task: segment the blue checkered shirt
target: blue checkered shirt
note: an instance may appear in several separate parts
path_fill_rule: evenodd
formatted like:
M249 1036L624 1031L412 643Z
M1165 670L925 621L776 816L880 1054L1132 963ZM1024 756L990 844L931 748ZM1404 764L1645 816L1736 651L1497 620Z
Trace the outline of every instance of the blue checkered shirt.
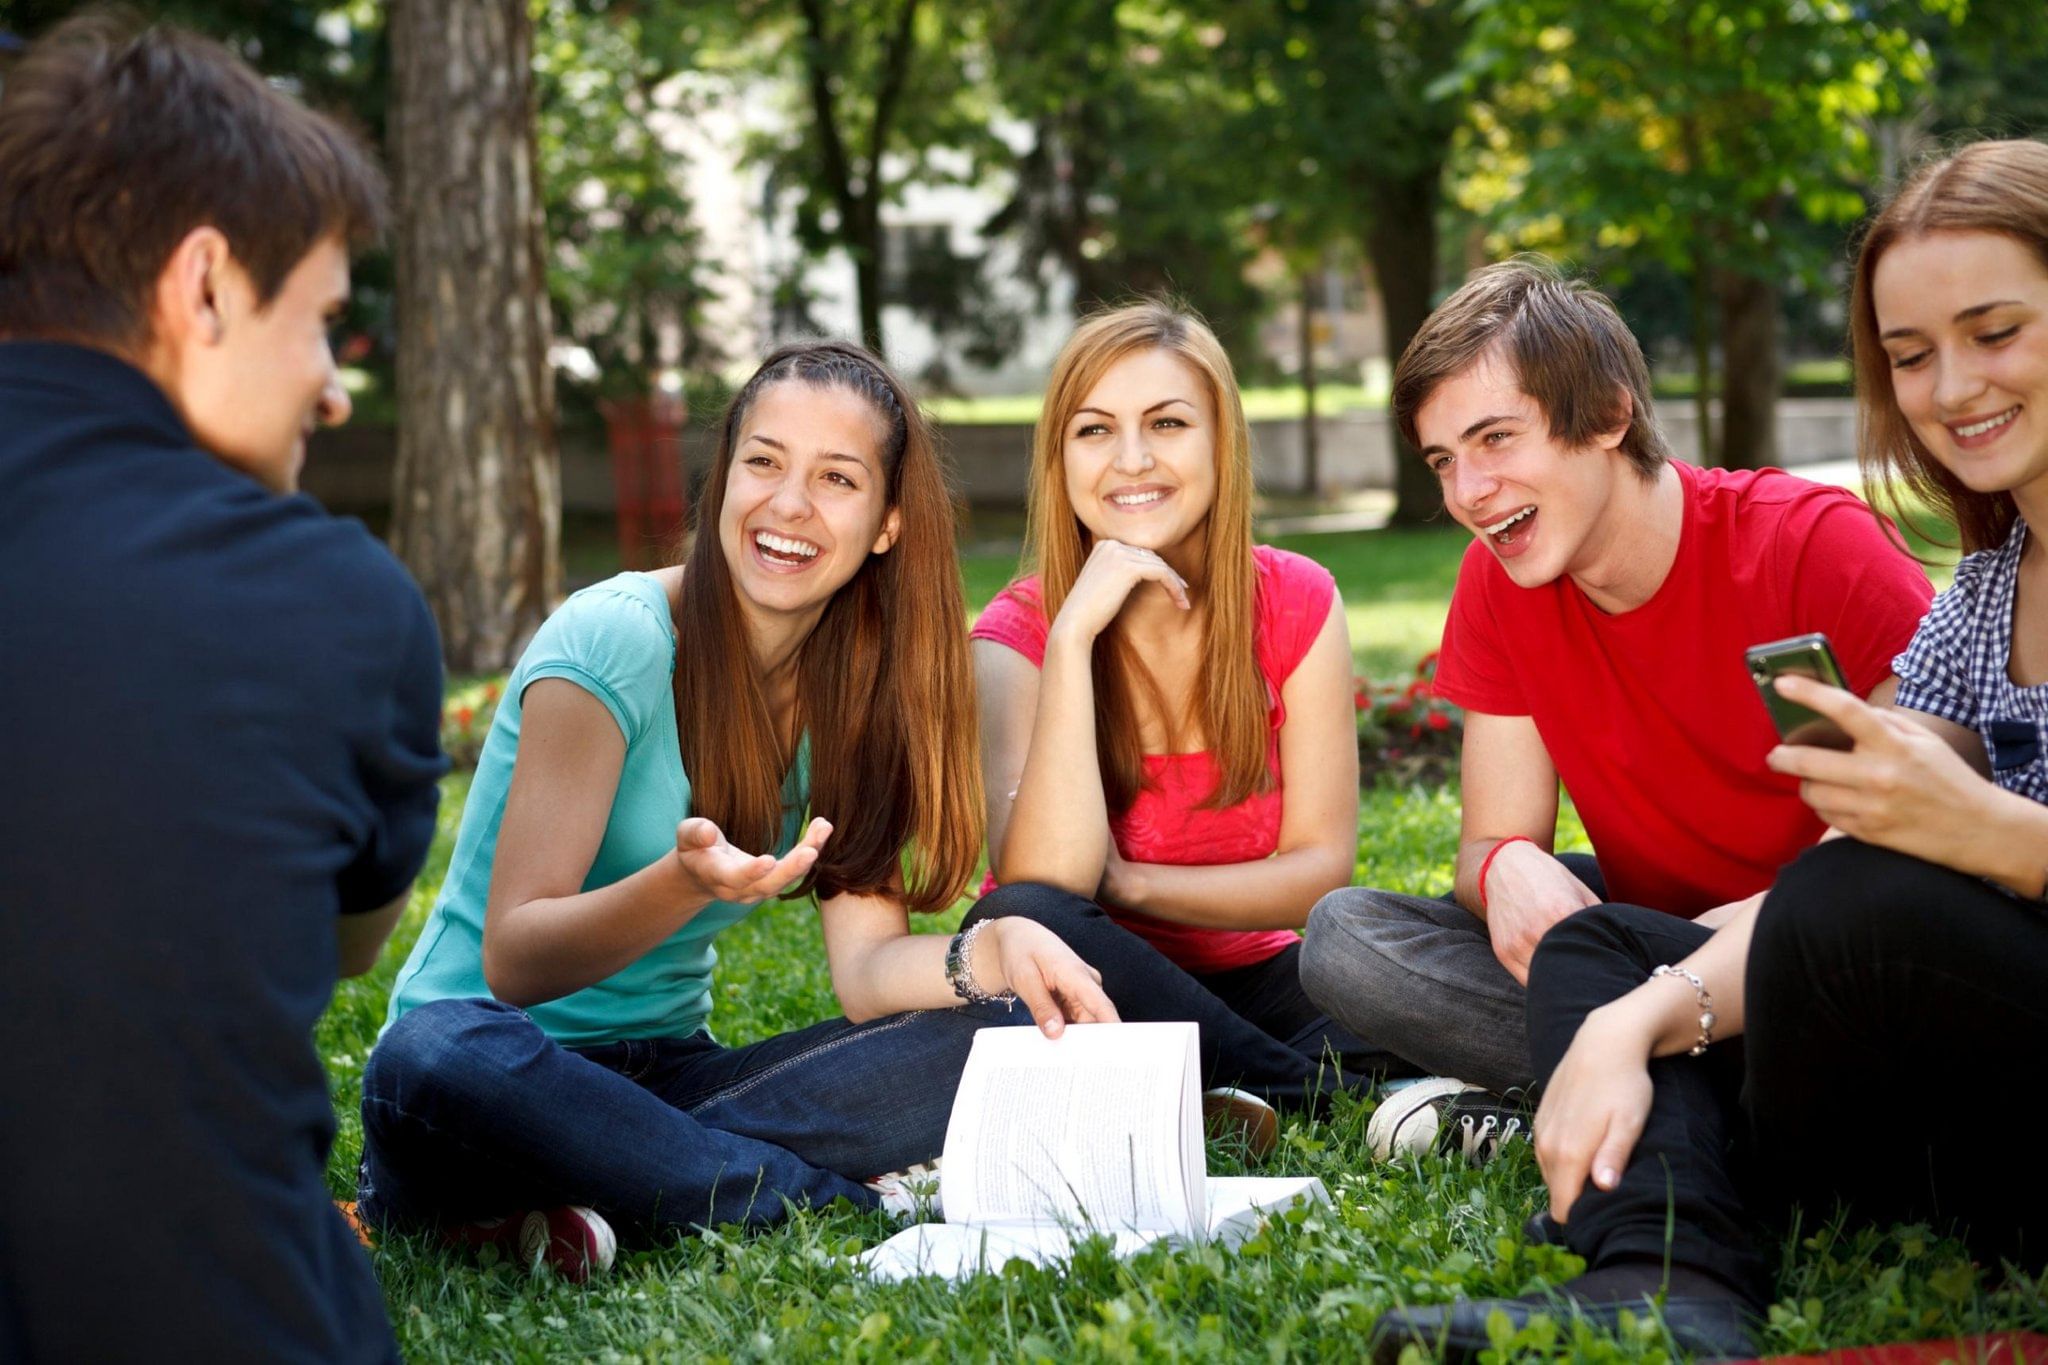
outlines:
M2048 804L2048 685L2024 687L2012 683L2008 673L2018 569L2028 530L2024 520L2017 522L2003 546L1966 556L1958 565L1952 586L1939 594L1905 651L1891 665L1900 682L1896 704L1931 714L1979 732L1998 786Z

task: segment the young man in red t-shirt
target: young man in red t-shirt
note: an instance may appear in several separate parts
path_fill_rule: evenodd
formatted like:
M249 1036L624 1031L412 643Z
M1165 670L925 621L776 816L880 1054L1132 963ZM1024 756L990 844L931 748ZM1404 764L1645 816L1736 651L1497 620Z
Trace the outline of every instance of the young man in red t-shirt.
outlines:
M1360 1036L1440 1076L1383 1103L1369 1134L1381 1155L1458 1138L1476 1158L1519 1125L1517 1109L1488 1099L1531 1084L1522 990L1535 943L1560 919L1605 899L1638 904L1713 925L1767 888L1778 870L1823 833L1794 781L1769 772L1763 757L1778 739L1746 669L1745 647L1815 630L1827 634L1853 690L1882 701L1891 695L1891 664L1931 602L1931 585L1888 528L1851 494L1775 471L1702 470L1672 460L1651 410L1647 368L1638 345L1607 298L1526 259L1484 268L1434 313L1401 358L1392 391L1395 420L1440 479L1447 511L1476 537L1464 558L1445 630L1436 691L1465 708L1462 827L1453 895L1439 900L1352 887L1324 897L1310 916L1300 970L1310 998ZM1560 779L1572 798L1597 854L1553 854Z

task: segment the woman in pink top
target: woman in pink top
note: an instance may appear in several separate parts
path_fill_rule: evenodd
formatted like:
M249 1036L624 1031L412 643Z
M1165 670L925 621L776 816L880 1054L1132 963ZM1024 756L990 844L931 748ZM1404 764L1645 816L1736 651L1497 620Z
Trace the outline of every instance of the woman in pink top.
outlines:
M1100 314L1083 323L1056 361L1034 441L1026 563L1037 570L1000 593L972 630L988 791L990 878L973 920L1023 914L1050 926L1096 968L1123 1018L1199 1022L1207 1084L1239 1086L1276 1103L1321 1096L1339 1082L1367 1079L1391 1060L1342 1031L1308 1001L1298 982L1299 928L1320 896L1349 883L1355 859L1358 785L1347 622L1330 573L1304 557L1252 543L1250 441L1231 365L1215 337L1196 316L1150 301Z

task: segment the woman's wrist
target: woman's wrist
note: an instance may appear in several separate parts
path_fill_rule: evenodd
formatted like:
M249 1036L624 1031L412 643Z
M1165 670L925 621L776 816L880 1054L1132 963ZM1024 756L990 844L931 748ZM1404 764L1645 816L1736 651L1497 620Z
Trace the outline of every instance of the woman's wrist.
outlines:
M1074 624L1064 613L1053 621L1048 631L1045 649L1041 664L1041 672L1057 668L1070 661L1076 661L1085 667L1092 665L1092 652L1097 633Z
M1671 1007L1678 993L1668 991L1667 982L1652 980L1625 995L1590 1012L1582 1026L1582 1033L1589 1033L1605 1046L1645 1063L1666 1051L1667 1034L1671 1034L1674 1026Z
M1014 1000L1015 996L1008 983L1007 942L1016 925L1030 922L1005 917L977 922L954 937L946 958L946 976L956 996L971 1003Z

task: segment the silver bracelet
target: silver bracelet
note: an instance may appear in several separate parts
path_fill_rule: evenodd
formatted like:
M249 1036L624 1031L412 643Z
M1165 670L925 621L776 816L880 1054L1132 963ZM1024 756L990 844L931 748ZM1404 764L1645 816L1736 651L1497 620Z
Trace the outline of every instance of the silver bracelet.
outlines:
M992 921L982 919L952 938L945 960L946 977L956 996L969 1003L1014 1003L1017 998L1013 990L992 995L983 989L973 974L971 957L974 945L980 934Z
M1711 997L1699 975L1682 967L1666 964L1655 967L1651 974L1652 978L1665 977L1680 979L1691 984L1696 993L1699 1010L1699 1039L1688 1051L1688 1056L1701 1056L1713 1041L1712 1032L1717 1019Z

